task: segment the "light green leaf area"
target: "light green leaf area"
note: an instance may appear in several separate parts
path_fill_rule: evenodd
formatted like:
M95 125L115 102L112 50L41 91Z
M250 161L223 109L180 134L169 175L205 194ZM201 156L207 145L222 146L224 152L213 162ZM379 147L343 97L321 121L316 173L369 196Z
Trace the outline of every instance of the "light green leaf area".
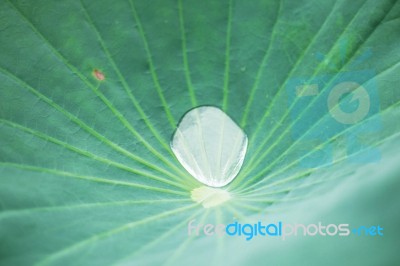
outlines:
M205 1L183 0L54 1L0 0L0 265L333 265L395 265L398 261L399 207L400 89L400 3L394 0L314 1L305 0ZM219 107L247 133L249 145L243 166L235 180L224 188L231 198L219 206L207 208L191 199L191 190L203 186L186 172L171 151L170 140L181 118L192 108L206 105ZM299 236L284 240L268 237L259 237L247 242L244 237L188 237L188 221L199 223L263 222L346 223L356 226L384 226L384 236L314 237ZM357 83L359 91L365 89L369 96L351 97L352 93L343 94L341 100L328 108L329 95L336 85L347 81ZM334 119L339 110L355 114L362 104L370 106L366 115L354 118L354 123L343 124Z

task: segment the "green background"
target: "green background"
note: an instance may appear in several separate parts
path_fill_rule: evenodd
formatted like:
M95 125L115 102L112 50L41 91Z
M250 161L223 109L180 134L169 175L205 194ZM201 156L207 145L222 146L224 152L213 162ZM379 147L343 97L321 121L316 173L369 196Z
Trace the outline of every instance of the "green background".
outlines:
M98 1L0 0L0 265L265 265L394 265L398 262L399 224L399 144L400 2L391 0L315 1L163 0ZM339 141L345 132L361 128L369 121L363 120L306 153L311 154L325 145L338 143L340 155L334 162L312 169L300 168L298 152L305 149L302 142L292 140L291 129L294 122L290 115L291 106L285 88L291 78L330 75L332 79L341 73L366 69L374 71L379 97L381 129L368 135L363 142L380 150L381 160L370 164L350 164L347 159L369 151L346 154ZM190 109L202 105L214 105L225 111L248 134L249 146L243 167L237 178L225 188L233 195L230 201L216 208L206 209L191 200L189 191L201 185L183 169L169 148L170 139L181 117ZM229 223L236 219L255 222L259 220L312 223L348 223L355 226L382 225L384 229L384 237L300 237L287 239L256 238L248 242L238 237L187 237L187 222L192 219L209 223ZM373 55L353 65L368 50ZM96 70L104 74L105 79L101 81L93 75ZM318 115L322 118L330 114L322 108ZM327 129L317 124L311 124L322 133Z

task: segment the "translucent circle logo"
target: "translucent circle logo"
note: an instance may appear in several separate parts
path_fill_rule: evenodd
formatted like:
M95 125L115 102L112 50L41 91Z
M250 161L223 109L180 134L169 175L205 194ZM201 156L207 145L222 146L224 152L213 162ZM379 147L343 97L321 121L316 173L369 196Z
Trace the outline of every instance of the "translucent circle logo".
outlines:
M340 123L345 124L355 124L359 122L367 116L369 112L370 108L370 97L366 89L359 84L355 82L343 82L333 87L328 97L328 108L330 113L334 119ZM356 110L352 112L348 113L343 111L340 106L340 101L343 95L353 93L350 103L358 101L358 106Z

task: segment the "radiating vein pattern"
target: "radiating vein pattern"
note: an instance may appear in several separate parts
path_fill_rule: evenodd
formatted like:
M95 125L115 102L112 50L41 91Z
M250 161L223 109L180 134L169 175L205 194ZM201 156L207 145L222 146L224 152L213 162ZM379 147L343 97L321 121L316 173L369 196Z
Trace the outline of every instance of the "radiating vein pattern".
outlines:
M9 265L186 265L191 263L225 265L233 253L238 255L239 261L254 265L238 247L237 239L188 236L187 225L192 219L197 223L226 223L281 211L291 211L294 205L331 191L365 171L378 180L398 175L395 160L399 150L400 91L397 86L400 69L400 0L317 1L261 0L248 1L230 0L166 0L70 1L26 1L0 0L0 237L0 264ZM229 195L229 200L216 207L205 208L190 197L204 185L217 186ZM252 251L267 250L259 242ZM205 116L195 110L214 110ZM353 196L341 191L343 198ZM382 242L382 249L391 250Z

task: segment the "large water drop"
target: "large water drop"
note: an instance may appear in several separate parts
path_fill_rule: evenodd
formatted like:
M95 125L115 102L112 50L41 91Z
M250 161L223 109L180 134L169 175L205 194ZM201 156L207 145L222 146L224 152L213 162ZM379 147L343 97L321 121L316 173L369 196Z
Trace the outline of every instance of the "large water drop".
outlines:
M248 140L246 135L240 127L236 125L234 121L221 110L215 107L208 106L204 106L193 109L186 113L180 122L177 129L174 134L170 145L176 157L186 170L195 178L203 184L213 187L221 187L226 185L232 181L237 175L241 168L246 154Z

